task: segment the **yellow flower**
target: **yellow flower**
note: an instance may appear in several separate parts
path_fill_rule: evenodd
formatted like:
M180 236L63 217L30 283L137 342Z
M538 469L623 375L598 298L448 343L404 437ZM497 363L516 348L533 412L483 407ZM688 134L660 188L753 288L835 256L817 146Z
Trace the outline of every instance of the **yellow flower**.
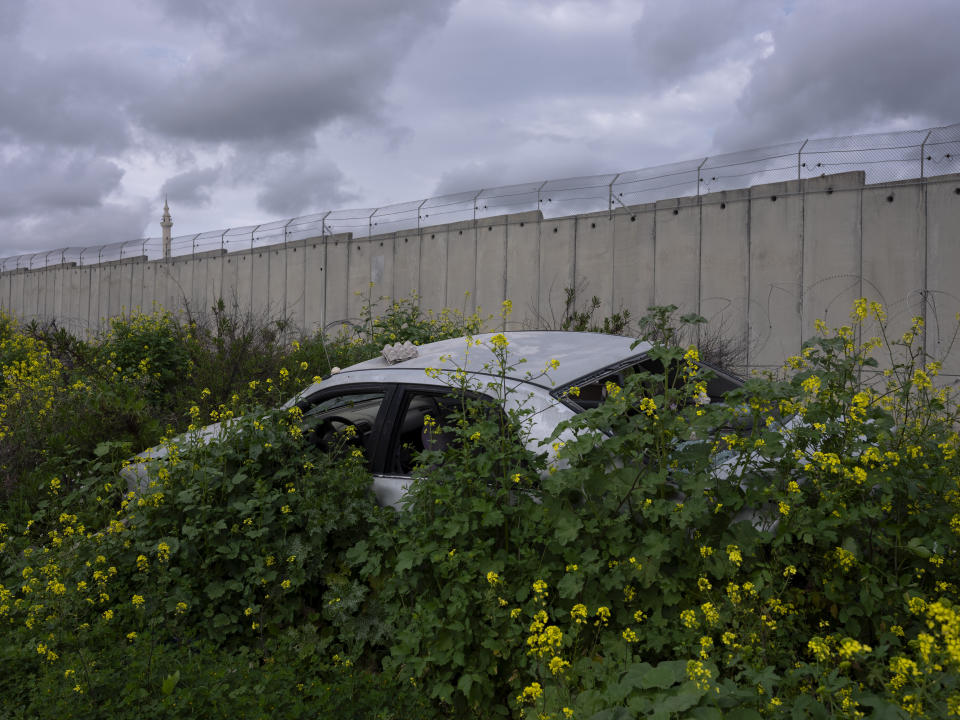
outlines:
M524 688L520 695L517 696L517 702L522 704L528 702L532 703L539 699L543 694L542 686L538 682L534 682Z
M143 596L138 594L134 594L131 601L133 605L138 608L142 607L145 601Z
M588 613L587 607L583 604L577 604L571 609L570 614L576 624L584 624Z
M490 338L490 342L492 347L496 350L501 350L505 348L510 344L506 337L503 333L497 333Z
M281 587L285 590L290 588L291 586L291 581L288 579L286 579L281 582Z
M728 545L726 549L730 562L739 567L742 562L743 558L740 550L737 545L730 544L732 545Z
M486 575L486 580L491 586L495 586L501 582L499 575L493 571L489 571Z

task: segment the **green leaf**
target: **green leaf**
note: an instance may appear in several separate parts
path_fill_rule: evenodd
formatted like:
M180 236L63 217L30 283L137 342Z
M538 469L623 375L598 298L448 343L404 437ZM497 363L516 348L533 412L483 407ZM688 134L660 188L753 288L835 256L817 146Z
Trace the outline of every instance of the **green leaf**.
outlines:
M178 670L172 674L165 677L162 683L162 693L168 696L172 693L180 679L180 671Z
M654 667L645 662L633 664L626 672L622 682L628 683L634 687L644 689L659 688L664 689L672 687L683 681L686 677L686 663L682 661L664 661Z
M558 542L562 545L566 545L577 539L579 531L582 527L582 522L576 515L569 513L559 517L556 522L555 529L555 536Z
M563 578L558 582L557 587L558 593L561 598L571 598L576 597L583 587L585 578L584 573L575 572L565 574Z

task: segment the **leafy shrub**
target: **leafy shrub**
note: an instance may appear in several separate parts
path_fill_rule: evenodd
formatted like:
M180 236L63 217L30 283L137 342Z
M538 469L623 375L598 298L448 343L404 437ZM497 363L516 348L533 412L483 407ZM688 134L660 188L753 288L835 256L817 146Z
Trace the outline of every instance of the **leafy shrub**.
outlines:
M453 703L459 713L604 718L638 715L656 717L864 717L939 717L960 711L960 593L959 587L960 484L956 405L932 381L938 366L925 363L916 342L921 323L891 344L895 358L886 371L874 373L878 338L857 343L869 310L865 301L856 305L853 325L821 334L787 363L795 374L789 380L753 379L722 404L702 405L706 377L694 351L659 346L650 354L673 372L634 374L623 387L609 386L607 402L557 428L551 471L542 476L521 470L537 464L496 442L487 414L466 411L448 425L462 440L439 460L424 455L425 477L415 487L409 512L400 518L393 548L367 546L352 554L360 569L388 567L385 604L399 631L386 667L410 673L430 695Z

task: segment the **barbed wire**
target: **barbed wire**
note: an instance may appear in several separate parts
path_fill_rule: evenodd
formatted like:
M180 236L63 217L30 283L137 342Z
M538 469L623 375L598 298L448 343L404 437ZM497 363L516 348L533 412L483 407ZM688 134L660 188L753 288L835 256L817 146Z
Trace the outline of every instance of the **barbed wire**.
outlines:
M812 139L701 158L625 172L547 180L466 191L379 207L332 210L259 224L172 237L170 244L171 257L184 257L211 251L229 252L344 233L363 238L460 221L479 220L503 214L539 210L548 218L639 205L676 197L691 196L850 171L863 171L866 184L884 184L960 172L960 123L948 126L918 130ZM163 239L154 237L87 247L70 247L0 258L0 272L74 264L81 266L135 258L156 259L163 258Z

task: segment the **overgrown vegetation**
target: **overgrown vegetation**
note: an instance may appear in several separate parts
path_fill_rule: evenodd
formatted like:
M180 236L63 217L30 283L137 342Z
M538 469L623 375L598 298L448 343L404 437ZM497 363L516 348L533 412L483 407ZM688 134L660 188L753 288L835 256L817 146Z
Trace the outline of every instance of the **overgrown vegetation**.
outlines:
M637 373L606 389L606 402L562 424L538 454L523 448L530 412L498 410L511 387L506 374L520 364L504 334L486 339L496 360L486 377L437 368L462 402L449 417L428 420L456 441L424 454L404 512L375 507L366 471L348 439L330 457L305 440L298 413L270 410L315 372L380 352L379 343L474 333L478 317L422 315L411 300L369 312L361 327L338 339L298 341L267 373L217 391L185 387L205 361L200 348L228 330L177 326L168 315L129 319L90 345L2 322L3 426L7 490L2 508L0 586L0 694L7 717L270 716L595 718L940 717L960 714L960 469L957 403L935 383L939 368L919 350L920 319L900 338L886 338L882 308L858 300L849 326L819 333L788 361L782 378L753 378L721 404L704 403L706 375L696 349L671 342L669 307L647 317L647 336L660 341L650 353L668 371ZM147 492L126 495L119 465L154 433L165 436L169 455L154 463ZM178 416L194 435L207 418L232 420L221 443L190 442L159 426ZM48 444L18 422L58 439ZM112 425L111 402L128 425ZM888 349L882 372L872 356ZM76 428L62 426L72 406Z

